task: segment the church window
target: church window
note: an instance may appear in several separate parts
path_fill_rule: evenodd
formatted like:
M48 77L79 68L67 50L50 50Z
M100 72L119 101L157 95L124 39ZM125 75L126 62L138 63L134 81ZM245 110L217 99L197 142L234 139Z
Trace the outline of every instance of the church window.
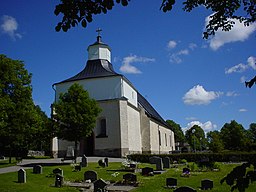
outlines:
M158 131L159 137L159 145L161 145L161 135L160 131Z
M100 120L99 125L99 133L97 137L97 138L106 137L107 137L106 128L106 119L104 118Z
M167 147L167 136L165 132L165 143Z

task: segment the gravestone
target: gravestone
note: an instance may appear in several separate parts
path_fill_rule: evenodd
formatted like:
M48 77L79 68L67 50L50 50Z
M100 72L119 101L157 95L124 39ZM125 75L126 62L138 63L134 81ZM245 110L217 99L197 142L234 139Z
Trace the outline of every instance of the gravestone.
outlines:
M180 187L174 190L174 192L196 192L196 190L190 187L186 186L181 186L183 187Z
M84 155L83 154L82 159L81 166L83 167L87 167L88 163L87 157Z
M147 167L143 168L142 169L142 175L146 176L145 175L147 176L151 174L149 173L153 173L153 168Z
M98 162L98 165L104 168L105 166L106 168L106 165L104 161L105 160L100 159Z
M59 168L57 168L53 170L53 174L56 174L54 175L59 174L62 176L63 176L63 170Z
M149 162L152 164L156 164L156 171L162 171L163 169L163 165L162 158L156 156L152 156L154 157L149 158Z
M58 174L56 174L55 179L55 187L62 187L63 183L64 180L62 175Z
M86 171L84 174L84 181L88 180L92 180L90 181L93 182L97 180L97 172L93 171Z
M24 169L20 169L18 172L18 183L26 183L26 171Z
M106 167L108 167L109 159L106 157L104 160Z
M42 166L40 165L35 165L33 168L33 173L36 174L42 174Z
M168 157L164 157L163 160L163 168L165 168L169 169L170 167L170 158Z
M75 171L81 171L81 167L83 166L79 165L75 165Z
M166 178L166 185L167 187L171 187L172 188L177 187L177 179L175 178Z
M134 163L130 163L129 166L129 168L134 169L136 169L136 164Z
M203 179L205 180L201 180L201 189L204 190L212 189L213 187L213 181L208 179Z
M136 175L131 173L126 173L128 174L123 175L123 179L125 183L130 182L137 182L137 176Z
M105 191L105 186L106 188L107 184L104 180L100 179L94 182L94 192Z

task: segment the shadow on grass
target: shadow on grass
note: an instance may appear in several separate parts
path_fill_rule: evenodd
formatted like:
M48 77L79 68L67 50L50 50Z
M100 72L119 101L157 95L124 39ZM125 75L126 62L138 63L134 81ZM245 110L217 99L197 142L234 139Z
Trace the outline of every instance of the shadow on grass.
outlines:
M69 165L72 163L29 163L31 164L27 164L20 166L23 167L34 167L35 165L48 166L60 166L65 165Z

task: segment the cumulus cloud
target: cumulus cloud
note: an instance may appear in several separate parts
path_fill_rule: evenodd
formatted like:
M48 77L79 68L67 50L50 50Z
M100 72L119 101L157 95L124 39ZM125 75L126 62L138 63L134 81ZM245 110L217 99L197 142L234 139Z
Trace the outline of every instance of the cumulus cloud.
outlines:
M250 56L247 60L247 64L240 63L230 68L226 69L225 70L225 74L238 73L238 72L241 73L245 71L250 68L253 68L251 69L256 70L256 58L252 56Z
M18 24L15 18L7 15L4 15L1 19L1 29L2 33L6 34L12 38L14 40L16 40L18 38L22 38L22 35L16 32L18 29Z
M240 111L238 112L247 112L247 109L242 108L238 110Z
M143 73L139 70L139 69L132 65L132 63L141 63L154 62L155 60L154 58L150 58L137 56L135 55L130 55L132 56L128 56L124 58L123 59L121 68L120 66L120 71L124 73L137 74Z
M167 45L167 48L171 49L175 48L177 44L174 40L170 40Z
M216 50L227 43L230 43L239 41L243 42L244 41L255 31L256 31L256 23L254 23L249 26L244 26L244 24L239 22L240 21L236 19L232 19L233 23L234 21L235 23L233 27L230 31L222 31L221 29L217 31L213 37L209 40L209 45L211 49ZM211 16L209 16L205 18L205 26L208 25L210 17Z
M169 61L173 63L181 63L182 61L181 56L186 55L190 54L189 53L189 50L188 49L184 49L182 50L181 50L178 52L171 54L170 57Z
M230 91L226 93L226 96L229 97L235 97L240 95L238 94L233 91Z
M183 130L184 132L189 129L195 125L197 125L201 127L204 131L205 133L215 130L217 127L218 126L210 121L206 121L208 122L203 123L199 121L191 121L191 123L190 121L184 129L183 127Z
M218 98L222 93L221 92L207 91L201 85L197 85L190 89L182 98L184 103L190 105L206 105L210 103L214 100Z

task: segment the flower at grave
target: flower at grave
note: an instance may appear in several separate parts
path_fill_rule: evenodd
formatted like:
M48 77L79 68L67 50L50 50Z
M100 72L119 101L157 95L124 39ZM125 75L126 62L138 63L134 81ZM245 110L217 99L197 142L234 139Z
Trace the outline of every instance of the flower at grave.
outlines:
M116 173L111 174L111 176L116 177L119 175L119 172L114 172Z

